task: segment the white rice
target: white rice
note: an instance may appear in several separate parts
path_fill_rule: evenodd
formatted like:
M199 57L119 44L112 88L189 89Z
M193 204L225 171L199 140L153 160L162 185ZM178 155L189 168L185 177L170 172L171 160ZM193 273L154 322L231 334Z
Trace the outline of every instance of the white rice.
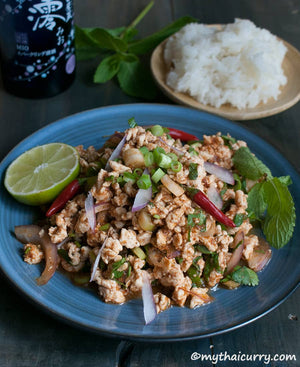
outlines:
M164 53L164 57L170 71L167 76L167 85L177 92L187 93L201 103L219 107L224 104L229 103L239 109L256 107L260 102L266 103L272 97L276 100L280 92L280 86L285 85L287 81L281 66L287 50L283 43L267 30L256 27L251 21L247 20L236 19L234 23L223 26L221 31L201 24L193 23L184 27L167 41Z

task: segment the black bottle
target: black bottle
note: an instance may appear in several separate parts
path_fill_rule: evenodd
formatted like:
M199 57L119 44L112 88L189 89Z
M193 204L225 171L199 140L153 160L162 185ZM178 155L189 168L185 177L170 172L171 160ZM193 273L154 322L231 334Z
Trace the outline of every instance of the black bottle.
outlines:
M36 98L49 97L59 93L68 88L74 79L76 62L75 57L73 11L73 5L72 0L0 0L0 38L1 64L3 83L6 90L11 93L21 97Z

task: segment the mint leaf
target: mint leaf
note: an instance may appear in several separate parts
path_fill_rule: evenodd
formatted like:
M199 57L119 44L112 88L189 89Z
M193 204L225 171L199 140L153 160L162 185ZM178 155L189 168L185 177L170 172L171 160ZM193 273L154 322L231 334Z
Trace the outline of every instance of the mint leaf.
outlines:
M149 70L138 60L138 61L131 62L121 61L119 70L117 76L118 80L123 91L129 95L136 97L144 98L149 99L153 99L156 95L157 90Z
M128 51L138 55L143 54L149 52L165 39L181 29L184 26L189 23L197 22L197 19L187 16L180 18L159 31L141 40L136 41L129 44Z
M118 55L119 54L114 54L114 55L104 58L100 64L98 66L94 75L94 82L97 83L104 83L113 78L117 73L119 69L120 63L120 59Z
M258 219L262 219L265 213L267 206L266 199L265 201L264 186L265 182L263 182L255 184L248 194L247 202L248 204L247 211L250 212L254 213L255 217Z
M280 248L287 244L292 236L295 224L296 214L293 199L286 185L282 183L277 177L265 182L263 187L265 200L267 204L267 214L263 223L263 231L266 237L266 240L275 248Z
M113 35L105 29L101 28L95 28L88 33L88 34L91 39L100 47L105 49L112 50L119 52L125 52L127 49L127 43L119 38Z
M282 177L278 177L278 180L283 184L287 186L291 185L292 184L292 180L290 176L280 176Z
M236 282L242 285L253 286L254 286L258 285L259 281L257 274L252 270L245 266L243 266L235 270L231 275L231 279Z
M268 178L272 178L271 172L265 164L252 154L248 147L240 147L235 153L233 157L234 166L239 172L243 176L252 180L257 180L266 174Z

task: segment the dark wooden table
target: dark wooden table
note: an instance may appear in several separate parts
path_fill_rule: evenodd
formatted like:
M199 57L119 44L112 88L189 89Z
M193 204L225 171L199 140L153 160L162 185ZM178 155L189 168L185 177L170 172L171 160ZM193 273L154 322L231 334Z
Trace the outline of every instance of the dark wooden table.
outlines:
M232 332L211 338L194 341L159 344L136 343L132 344L114 339L106 338L76 329L52 318L31 304L14 290L6 279L1 274L0 291L0 367L65 366L79 367L114 366L213 366L212 362L191 361L192 352L212 354L224 353L269 354L295 354L298 360L290 362L269 362L269 367L300 366L300 355L299 351L300 337L299 321L291 319L290 314L295 315L299 312L300 300L299 290L276 309L263 318ZM77 76L73 85L65 92L53 98L38 100L28 100L15 97L0 89L0 123L1 129L0 160L4 157L14 146L31 133L53 121L74 113L88 109L108 105L138 102L142 101L125 95L113 81L103 85L96 85L91 82L93 70L97 64L93 61L78 63ZM235 17L252 19L258 26L266 28L300 49L300 0L208 0L159 0L139 27L141 37L161 28L173 20L184 15L192 15L204 23L231 23ZM241 122L241 125L263 138L278 149L294 166L300 173L299 152L300 130L300 103L290 109L275 116L259 120ZM81 26L115 27L128 24L147 3L147 0L75 0L76 23ZM256 362L244 362L218 363L217 366L262 366L267 364ZM160 94L154 102L171 103L167 98Z

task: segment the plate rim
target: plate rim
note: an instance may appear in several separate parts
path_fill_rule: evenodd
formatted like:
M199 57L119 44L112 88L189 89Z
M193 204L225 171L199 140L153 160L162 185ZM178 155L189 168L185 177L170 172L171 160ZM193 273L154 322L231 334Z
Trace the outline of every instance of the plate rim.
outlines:
M41 302L28 293L23 291L21 287L12 279L3 267L0 259L0 269L7 279L21 295L25 297L36 306L38 305L40 309L54 317L67 323L85 330L105 336L109 337L122 338L135 341L164 342L184 341L204 338L222 334L237 329L250 323L264 316L276 308L288 298L298 287L300 283L300 279L296 280L282 296L270 307L266 306L264 310L255 314L250 318L246 318L241 321L238 321L227 327L218 329L198 335L198 332L187 335L171 337L169 336L155 336L138 334L132 333L128 335L121 332L102 330L97 327L94 328L89 325L86 325L68 315L61 314L47 305ZM157 109L157 113L166 109L179 110L188 110L192 113L205 116L206 115L211 116L216 120L236 127L238 131L248 135L253 138L257 139L265 144L286 162L287 162L294 173L299 176L298 172L292 164L271 144L239 124L219 116L211 114L205 111L201 111L184 106L180 106L168 104L136 103L130 104L123 104L107 106L90 109L72 114L59 119L35 131L26 137L10 150L0 163L0 172L5 170L9 163L10 156L21 146L29 142L33 136L47 130L51 127L55 126L64 122L71 125L73 117L93 113L100 113L104 110L123 110L141 108L145 106L154 110Z

